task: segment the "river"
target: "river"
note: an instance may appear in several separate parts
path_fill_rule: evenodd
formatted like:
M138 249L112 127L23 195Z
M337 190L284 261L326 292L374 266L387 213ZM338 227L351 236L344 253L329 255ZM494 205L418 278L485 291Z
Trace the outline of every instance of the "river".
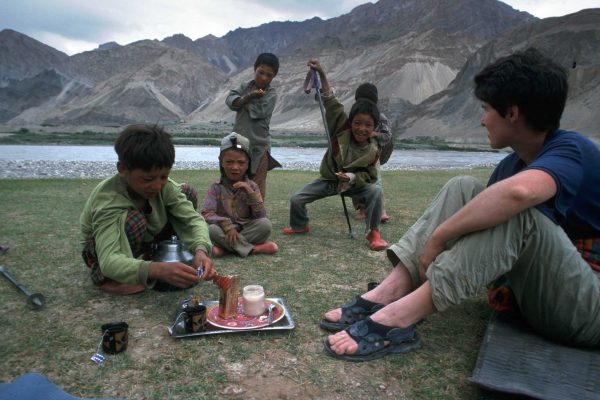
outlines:
M0 178L79 177L102 177L114 173L114 166L117 160L114 150L111 146L74 146L0 145ZM386 170L460 169L495 166L508 153L502 152L474 152L452 151L410 150L394 150L390 159L381 169ZM304 148L274 147L271 154L282 164L284 169L295 170L318 170L325 148ZM219 148L204 146L176 146L176 162L173 169L217 169Z

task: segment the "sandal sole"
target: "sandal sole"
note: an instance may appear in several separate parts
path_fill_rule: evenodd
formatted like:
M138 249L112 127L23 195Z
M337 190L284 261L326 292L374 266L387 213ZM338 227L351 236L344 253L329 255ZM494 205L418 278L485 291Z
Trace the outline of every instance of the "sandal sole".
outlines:
M422 347L422 342L419 335L415 331L415 335L413 340L409 342L393 345L391 344L381 349L366 355L359 355L349 354L339 355L332 350L327 339L324 340L324 349L329 356L338 359L351 362L362 362L371 361L382 358L388 354L404 354L418 349Z

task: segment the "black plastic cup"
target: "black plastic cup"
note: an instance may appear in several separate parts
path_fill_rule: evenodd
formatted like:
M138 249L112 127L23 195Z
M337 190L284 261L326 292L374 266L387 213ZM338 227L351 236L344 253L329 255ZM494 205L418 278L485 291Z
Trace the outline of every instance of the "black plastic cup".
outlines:
M184 318L185 328L186 333L194 333L206 330L207 322L207 318L206 314L207 310L206 306L202 305L197 305L195 306L187 307L184 312L185 314Z
M101 329L103 333L102 342L102 347L104 352L110 354L114 354L122 352L127 349L128 341L128 324L125 322L113 322L102 325Z

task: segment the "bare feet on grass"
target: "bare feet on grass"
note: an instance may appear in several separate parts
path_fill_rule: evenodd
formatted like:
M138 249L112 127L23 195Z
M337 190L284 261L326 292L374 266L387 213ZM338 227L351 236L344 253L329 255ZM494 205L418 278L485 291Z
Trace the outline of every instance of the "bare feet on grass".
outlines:
M350 354L354 354L358 349L358 345L349 335L346 331L341 331L334 334L328 336L328 340L330 347L335 353L339 355Z

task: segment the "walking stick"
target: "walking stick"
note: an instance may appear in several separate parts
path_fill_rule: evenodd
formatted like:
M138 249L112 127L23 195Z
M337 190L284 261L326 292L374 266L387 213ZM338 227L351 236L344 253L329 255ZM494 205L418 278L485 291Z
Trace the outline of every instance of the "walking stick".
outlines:
M316 96L318 101L328 143L329 153L333 159L333 150L331 140L327 123L325 111L320 91L320 83L318 75L316 71L310 68L306 78L304 88L305 93L309 94L313 87L316 91ZM340 192L340 196L343 206L344 212L348 227L348 235L351 239L355 238L355 234L352 229L344 195ZM335 172L338 172L336 163L334 158L333 163Z

